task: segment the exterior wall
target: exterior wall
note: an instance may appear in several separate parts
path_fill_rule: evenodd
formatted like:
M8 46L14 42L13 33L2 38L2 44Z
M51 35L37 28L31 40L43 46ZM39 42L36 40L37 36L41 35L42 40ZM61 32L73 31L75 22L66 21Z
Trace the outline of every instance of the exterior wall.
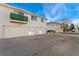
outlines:
M1 25L0 28L0 38L3 38L3 29Z
M10 13L10 9L8 8L6 8L1 5L0 6L0 25L4 25L9 24L10 18L9 17Z
M79 32L78 26L77 28L75 25L75 32Z
M41 22L41 18L39 17L37 17L37 21L35 22L34 23L31 19L31 14L25 13L24 12L25 16L28 16L28 20L27 24L23 24L15 23L10 22L10 12L13 12L15 10L19 11L19 10L11 8L4 6L1 4L0 5L0 38L4 38L2 37L7 38L16 37L23 36L32 35L43 34L47 33L46 32L47 23L46 25L47 21L48 20L44 20L44 22Z
M49 24L48 26L48 30L55 30L57 32L62 32L61 25L57 24Z

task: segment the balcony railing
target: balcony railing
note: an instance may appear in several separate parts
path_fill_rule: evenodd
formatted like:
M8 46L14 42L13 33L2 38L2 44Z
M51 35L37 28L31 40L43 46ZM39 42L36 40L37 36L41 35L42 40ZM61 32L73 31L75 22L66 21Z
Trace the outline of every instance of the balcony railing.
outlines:
M20 14L14 13L10 13L10 19L15 21L26 22L28 21L28 17Z

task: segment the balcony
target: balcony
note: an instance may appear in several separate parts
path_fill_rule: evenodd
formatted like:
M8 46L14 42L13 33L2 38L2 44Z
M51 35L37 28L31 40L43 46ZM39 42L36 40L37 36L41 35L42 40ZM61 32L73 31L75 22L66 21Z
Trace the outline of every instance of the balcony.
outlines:
M10 16L11 22L23 23L27 23L28 21L28 17L20 14L14 13L10 13Z

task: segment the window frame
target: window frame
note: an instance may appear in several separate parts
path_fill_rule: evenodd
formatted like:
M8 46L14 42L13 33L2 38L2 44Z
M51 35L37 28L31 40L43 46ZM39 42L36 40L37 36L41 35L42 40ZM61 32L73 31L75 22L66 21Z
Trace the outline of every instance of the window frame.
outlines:
M44 22L44 19L41 18L41 22Z
M33 21L37 21L37 17L32 15L31 16L31 20Z

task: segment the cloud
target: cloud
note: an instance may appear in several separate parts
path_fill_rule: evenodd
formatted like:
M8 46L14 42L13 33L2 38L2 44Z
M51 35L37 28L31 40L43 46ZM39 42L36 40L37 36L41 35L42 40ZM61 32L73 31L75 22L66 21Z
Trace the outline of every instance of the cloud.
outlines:
M66 18L66 17L70 19L79 18L79 4L69 4L59 3L55 4L57 3L53 3L51 4L44 4L43 8L43 12L44 12L46 18L50 21L58 21L58 18L60 21L60 19L65 18ZM61 21L62 21L63 20L61 20Z
M75 25L75 28L79 27L79 19L75 19L71 22Z
M71 22L74 23L76 25L78 25L79 23L79 19L75 19Z
M45 15L46 18L50 21L56 21L60 18L61 18L67 15L67 9L64 4L60 3L56 3L58 4L45 4L43 7L43 11Z

